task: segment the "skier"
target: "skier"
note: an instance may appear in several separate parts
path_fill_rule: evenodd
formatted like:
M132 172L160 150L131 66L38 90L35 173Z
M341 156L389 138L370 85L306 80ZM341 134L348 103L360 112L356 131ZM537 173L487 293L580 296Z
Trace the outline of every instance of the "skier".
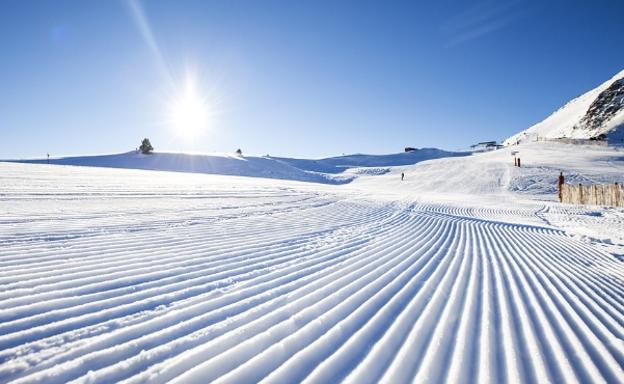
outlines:
M559 201L562 202L562 191L563 185L565 181L562 171L560 174L558 178L558 185Z
M402 171L401 176L401 181L405 180L404 179L404 174Z

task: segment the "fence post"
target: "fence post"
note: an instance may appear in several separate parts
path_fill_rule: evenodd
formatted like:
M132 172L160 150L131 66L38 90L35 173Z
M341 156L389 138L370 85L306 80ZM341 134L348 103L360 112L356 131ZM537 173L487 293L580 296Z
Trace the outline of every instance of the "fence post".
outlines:
M580 204L584 204L583 197L583 193L582 184L577 185L579 186L579 202Z

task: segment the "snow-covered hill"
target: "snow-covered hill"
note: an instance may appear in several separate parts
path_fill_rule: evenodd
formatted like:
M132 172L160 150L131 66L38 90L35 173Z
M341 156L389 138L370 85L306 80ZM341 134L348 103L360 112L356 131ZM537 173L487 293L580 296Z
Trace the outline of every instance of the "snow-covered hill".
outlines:
M349 169L360 167L382 167L415 164L421 161L446 157L465 156L470 153L451 152L433 148L424 148L412 152L384 155L349 155L316 160L283 158L267 156L263 157L226 155L217 155L158 152L147 155L134 151L120 154L93 156L82 156L55 158L49 160L49 164L153 170L185 172L283 179L330 184L343 184L351 181L360 172L344 172ZM48 163L48 159L36 159L32 160L10 160L16 162L44 164ZM382 174L385 170L378 170Z
M401 188L399 194L412 193L414 198L423 194L446 196L450 194L461 194L465 199L496 194L520 193L534 199L555 199L558 173L563 172L568 183L603 183L624 182L624 149L617 147L559 143L555 142L531 142L490 152L476 153L468 157L443 158L411 165L391 168L391 172L372 178L360 178L353 183L354 186L366 185L366 189L374 189L376 184L380 190ZM513 153L522 160L522 167L513 167ZM401 183L400 172L405 173L405 180ZM386 188L386 183L392 183L393 188Z
M584 139L597 138L601 135L605 135L610 142L622 143L624 139L624 70L599 86L572 100L541 122L505 140L504 145L512 145L520 142L533 141L540 139L557 139L561 138Z

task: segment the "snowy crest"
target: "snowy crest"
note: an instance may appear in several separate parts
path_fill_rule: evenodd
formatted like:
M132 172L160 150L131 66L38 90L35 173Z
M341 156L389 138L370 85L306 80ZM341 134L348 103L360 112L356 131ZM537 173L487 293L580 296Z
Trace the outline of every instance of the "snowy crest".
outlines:
M621 143L624 138L624 71L621 71L603 84L572 100L541 122L505 140L504 145L511 145L528 141L536 141L542 139L592 139L603 138L611 142Z

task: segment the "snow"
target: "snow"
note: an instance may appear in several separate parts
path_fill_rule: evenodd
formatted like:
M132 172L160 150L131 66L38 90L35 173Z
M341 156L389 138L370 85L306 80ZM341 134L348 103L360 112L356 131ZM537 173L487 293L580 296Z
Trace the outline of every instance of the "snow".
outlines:
M624 109L622 109L613 116L607 123L605 127L605 131L613 130L620 126L624 126ZM621 143L624 142L624 130L620 130L613 133L613 141Z
M390 165L403 165L414 164L421 161L445 157L465 156L470 153L451 152L433 148L424 148L413 152L387 155L351 155L315 160L249 156L240 156L224 154L196 154L161 152L146 154L135 151L119 154L91 156L78 156L46 159L12 160L8 161L27 163L122 168L231 175L281 179L331 184L341 184L350 182L355 177L344 171L357 167L382 167Z
M407 162L404 155L346 157L329 161L265 158L273 171L280 169L280 178L254 177L128 169L120 169L128 157L80 158L91 165L116 165L118 169L0 162L0 382L33 383L95 382L102 383L304 382L308 383L451 382L622 382L624 358L624 264L624 209L561 204L555 201L553 184L561 169L570 181L624 182L624 150L615 148L544 143L515 146L524 167L514 168L510 148L467 156ZM233 172L242 172L259 158L222 158ZM336 175L352 181L340 184L325 181ZM315 184L307 172L324 178ZM147 165L171 164L166 158ZM137 169L136 158L125 164Z
M575 98L559 109L542 121L519 133L510 137L504 141L504 145L511 145L517 142L531 141L535 141L539 138L546 139L569 138L586 139L603 132L608 132L618 126L622 121L622 114L617 119L608 121L606 125L601 132L590 132L584 129L575 129L575 127L581 120L588 110L593 101L615 81L624 77L624 70L623 70L604 83L593 89Z

